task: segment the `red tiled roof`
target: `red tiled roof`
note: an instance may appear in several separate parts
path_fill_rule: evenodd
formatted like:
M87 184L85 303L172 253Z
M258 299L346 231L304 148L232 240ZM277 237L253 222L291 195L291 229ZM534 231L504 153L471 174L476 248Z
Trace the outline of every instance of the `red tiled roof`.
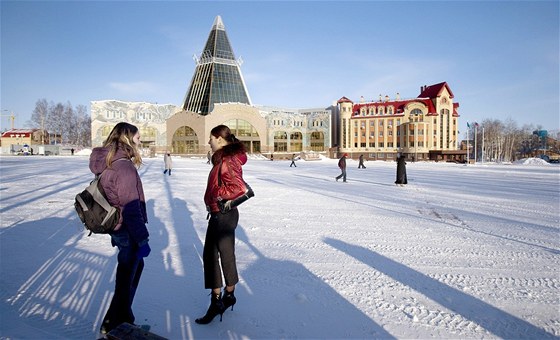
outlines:
M339 103L348 102L352 103L352 101L346 97L342 96L344 97L342 97L336 102Z
M418 98L435 98L440 95L443 89L446 88L450 95L450 98L454 98L454 96L451 90L446 82L441 82L443 83L440 83L424 87Z
M427 108L427 116L433 116L438 114L435 107L435 99L441 94L444 89L448 91L450 98L455 98L449 86L445 81L437 84L422 87L420 95L416 98L412 99L383 101L360 103L355 103L353 106L353 112L359 114L362 107L366 106L385 107L385 113L388 106L394 106L394 116L398 116L403 114L406 106L411 103L416 102L424 104ZM459 115L457 109L459 107L459 103L453 103L453 115L458 117ZM347 97L343 97L337 102L352 102ZM369 116L372 118L383 118L387 116Z
M387 112L387 107L393 106L394 110L393 115L398 116L404 114L405 108L409 103L418 102L424 104L428 109L428 115L437 115L433 102L429 99L425 98L419 98L415 99L400 100L377 102L361 103L357 103L353 105L353 113L357 112L359 113L362 107L372 106L379 107L381 106L385 108L385 112ZM385 115L383 116L377 116L382 118L386 117ZM376 116L372 116L370 117L375 118Z
M33 132L37 130L38 129L12 129L2 133L1 137L9 137L17 135L24 136L30 136Z
M459 103L453 103L453 116L457 117L461 116L458 113L458 112L457 108L459 107Z

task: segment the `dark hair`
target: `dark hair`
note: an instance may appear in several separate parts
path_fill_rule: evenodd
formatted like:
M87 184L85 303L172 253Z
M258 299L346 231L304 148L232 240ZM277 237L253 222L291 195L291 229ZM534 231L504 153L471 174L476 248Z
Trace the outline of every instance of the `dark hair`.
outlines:
M246 151L244 144L238 139L235 136L231 131L229 127L225 125L218 125L211 130L210 134L216 138L222 137L228 144L222 148L221 152L214 153L220 157L225 154L225 155L237 153L245 153Z
M217 138L222 137L229 144L234 143L239 141L231 131L229 127L225 125L219 125L215 127L210 131L210 134Z
M138 131L137 127L131 124L124 122L119 122L113 129L102 146L110 148L106 160L107 164L110 168L111 164L118 148L122 148L127 154L130 159L132 159L134 164L138 167L142 162L141 155L136 145L134 144L133 139Z

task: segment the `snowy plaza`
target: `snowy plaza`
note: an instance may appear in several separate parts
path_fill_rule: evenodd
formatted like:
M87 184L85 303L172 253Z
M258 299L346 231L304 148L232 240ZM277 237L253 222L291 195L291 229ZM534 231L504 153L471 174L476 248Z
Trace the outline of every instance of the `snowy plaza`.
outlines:
M173 176L163 175L163 158L146 158L139 171L147 199L151 249L133 306L137 324L149 324L154 333L170 339L219 338L223 339L366 338L544 339L560 337L560 212L560 166L538 162L499 164L407 163L409 184L403 187L394 185L396 162L366 162L367 169L357 169L358 161L348 160L348 183L334 182L339 172L336 158L297 162L297 168L289 167L290 161L270 161L255 156L249 159L243 174L257 195L240 207L240 221L236 233L236 253L240 277L235 308L207 325L196 325L193 320L206 312L209 292L203 288L201 256L207 222L203 196L210 167L203 158L174 158ZM0 339L95 339L113 290L116 257L107 235L87 235L73 209L74 197L92 179L87 156L0 156L0 205L1 216L0 239Z

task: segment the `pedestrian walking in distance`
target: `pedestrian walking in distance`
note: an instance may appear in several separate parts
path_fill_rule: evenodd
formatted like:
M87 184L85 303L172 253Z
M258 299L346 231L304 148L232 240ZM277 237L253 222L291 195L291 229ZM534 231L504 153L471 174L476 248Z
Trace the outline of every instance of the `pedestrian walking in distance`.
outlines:
M406 163L405 158L401 153L397 154L397 164L396 179L395 184L402 186L403 186L408 183L407 182Z
M364 157L362 153L359 157L359 162L358 169L362 168L364 169L366 168L364 164Z
M170 155L171 154L166 152L164 155L164 163L165 169L163 173L166 174L167 172L169 176L171 175L172 165L172 160Z
M290 167L295 166L293 167L297 167L295 162L296 158L296 154L292 154L291 162Z
M335 177L336 181L338 181L341 177L343 180L343 182L346 182L346 157L348 156L345 152L342 157L339 159L338 164L339 169L340 167L341 173L339 176Z

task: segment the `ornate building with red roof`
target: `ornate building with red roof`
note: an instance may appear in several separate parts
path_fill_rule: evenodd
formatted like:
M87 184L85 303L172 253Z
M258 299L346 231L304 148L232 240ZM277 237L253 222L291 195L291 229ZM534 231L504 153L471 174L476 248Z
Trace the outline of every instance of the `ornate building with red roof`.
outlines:
M397 153L403 153L411 160L452 160L463 161L465 157L465 151L459 150L458 111L459 103L454 102L454 95L446 81L438 84L421 87L419 97L410 99L400 99L399 93L395 99L380 96L378 100L367 102L362 98L359 103L354 103L346 97L339 99L337 103L340 116L338 152L347 153L354 158L362 154L369 160L387 160L396 158Z

